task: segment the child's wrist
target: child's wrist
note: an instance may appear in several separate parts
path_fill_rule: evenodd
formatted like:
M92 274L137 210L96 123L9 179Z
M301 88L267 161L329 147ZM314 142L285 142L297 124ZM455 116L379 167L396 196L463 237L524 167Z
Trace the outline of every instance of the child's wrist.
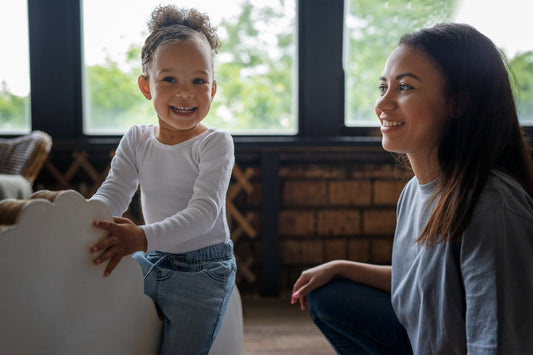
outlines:
M145 252L147 251L147 239L146 237L143 229L139 227L138 229L139 231L139 245L140 249L138 250Z

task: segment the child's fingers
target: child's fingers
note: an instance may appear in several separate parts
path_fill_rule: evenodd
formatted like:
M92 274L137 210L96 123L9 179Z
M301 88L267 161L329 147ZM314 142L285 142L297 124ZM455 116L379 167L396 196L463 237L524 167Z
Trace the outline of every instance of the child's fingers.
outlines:
M121 256L115 255L110 260L104 272L104 277L106 277L110 275L111 273L116 267L120 261L121 260Z
M114 236L110 236L101 240L92 246L90 250L93 253L103 250L107 249L117 244L118 239Z
M100 264L112 258L118 254L116 248L107 248L105 251L94 260L95 264Z
M112 230L115 225L115 223L101 220L95 220L94 222L93 220L93 225L96 227L105 229L109 231L113 231Z
M131 220L127 218L121 217L113 217L114 223L118 224L122 224L131 223Z

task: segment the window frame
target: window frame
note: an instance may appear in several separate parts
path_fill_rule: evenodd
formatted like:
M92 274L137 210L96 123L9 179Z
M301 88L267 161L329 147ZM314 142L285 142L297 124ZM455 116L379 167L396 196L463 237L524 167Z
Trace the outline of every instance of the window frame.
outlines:
M378 127L353 127L345 125L344 98L345 80L343 66L344 0L298 0L296 45L297 79L297 106L295 111L298 121L298 132L294 135L235 135L235 142L264 142L277 145L296 145L300 142L305 145L342 145L346 144L379 145L381 140ZM117 142L120 136L85 135L83 131L83 77L84 73L82 53L82 0L28 0L31 97L31 129L47 131L56 141L95 144ZM527 133L533 134L533 127L523 127Z

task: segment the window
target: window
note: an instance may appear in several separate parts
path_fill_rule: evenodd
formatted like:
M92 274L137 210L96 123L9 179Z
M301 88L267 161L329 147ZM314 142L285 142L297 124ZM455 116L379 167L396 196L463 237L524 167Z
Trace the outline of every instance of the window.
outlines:
M212 24L216 26L223 45L215 59L215 78L219 86L210 113L205 121L207 125L226 129L235 134L294 134L297 129L295 63L296 52L295 39L296 4L294 0L227 0L229 1L205 0L201 1L173 1L177 7L194 7L210 16ZM140 50L148 33L146 23L152 11L160 2L156 0L130 0L124 1L92 0L83 2L84 69L84 133L89 134L121 134L133 124L157 122L151 103L144 98L137 87L137 78L140 73Z
M240 141L255 144L258 135L283 137L261 140L267 144L299 144L310 140L319 144L376 144L380 136L373 108L377 93L377 82L386 58L402 34L447 18L471 23L494 40L510 58L516 80L515 87L520 117L528 132L533 129L533 89L532 42L526 37L531 31L532 22L523 18L531 10L527 0L507 0L504 8L498 8L498 0L389 0L385 1L359 0L196 0L174 0L178 7L190 4L209 14L225 44L216 58L215 74L220 86L206 125L227 129L235 135L254 135L250 139L243 137ZM151 103L145 100L135 85L140 72L139 51L147 32L145 23L158 0L123 0L121 8L114 4L120 1L83 0L15 0L2 5L2 43L11 53L0 60L0 99L0 134L8 135L32 129L47 130L56 141L84 142L92 146L116 141L131 124L156 122ZM29 111L28 22L31 54L31 117ZM6 101L11 112L23 111L15 125L5 106ZM499 12L497 17L490 16L489 10ZM17 89L22 83L27 89ZM492 31L501 31L501 37Z
M0 30L3 53L0 58L0 133L7 134L27 133L30 129L30 101L29 58L27 4L26 0L16 0L12 1L5 1L0 3Z
M525 125L533 125L533 42L528 38L533 31L533 23L528 17L533 6L529 0L488 1L484 0L391 0L384 2L353 0L346 0L345 5L345 41L344 52L345 84L345 126L377 126L378 122L374 113L374 103L377 96L377 79L381 73L386 59L403 34L441 22L461 22L470 24L493 40L504 53L509 61L515 79L513 83L521 122Z
M510 64L511 76L520 121L523 126L533 126L533 42L530 37L533 32L533 23L530 15L533 9L533 3L529 0L513 0L499 1L493 0L489 1L483 0L463 0L458 6L454 18L455 22L462 22L471 24L488 37L502 50Z

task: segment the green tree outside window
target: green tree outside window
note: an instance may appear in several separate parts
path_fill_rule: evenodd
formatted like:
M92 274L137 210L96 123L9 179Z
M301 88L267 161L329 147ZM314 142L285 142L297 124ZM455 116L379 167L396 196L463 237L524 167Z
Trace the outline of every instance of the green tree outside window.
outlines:
M205 124L230 130L232 133L273 134L295 134L298 126L295 108L297 89L294 79L296 51L295 46L295 19L287 19L282 10L289 1L282 0L274 1L268 5L257 6L250 0L244 0L237 15L223 18L217 28L225 43L215 60L215 78L218 82L218 91ZM346 51L345 72L346 78L345 121L347 126L366 125L377 125L373 108L377 93L377 83L386 59L397 43L402 34L440 22L451 20L458 2L454 0L346 0L345 35ZM103 64L87 66L85 75L86 87L84 100L86 111L85 130L91 134L105 133L120 134L133 124L157 122L150 102L142 96L137 87L137 78L140 73L140 45L131 45L120 60L108 58ZM514 80L513 84L521 120L525 124L533 125L533 50L508 57ZM16 96L4 81L0 87L0 132L23 130L28 128L29 97Z

